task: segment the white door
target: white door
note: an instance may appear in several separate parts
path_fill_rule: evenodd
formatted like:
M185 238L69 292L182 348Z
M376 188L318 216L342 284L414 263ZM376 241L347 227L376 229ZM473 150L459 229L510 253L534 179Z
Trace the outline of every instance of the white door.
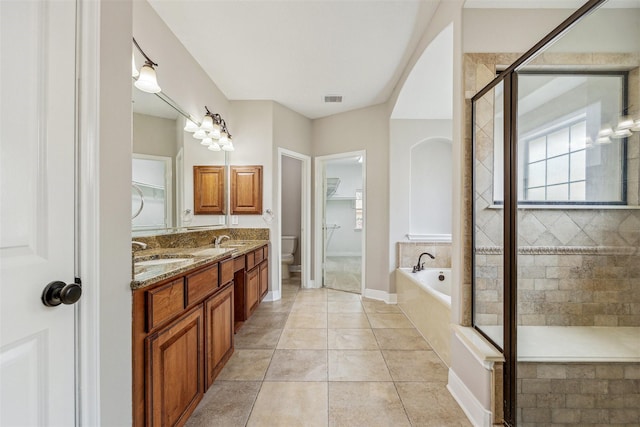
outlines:
M74 329L75 309L73 305L45 306L41 300L43 290L48 283L55 281L74 282L74 202L75 66L75 2L67 0L16 1L0 0L0 90L1 96L0 119L0 426L73 426L76 418Z

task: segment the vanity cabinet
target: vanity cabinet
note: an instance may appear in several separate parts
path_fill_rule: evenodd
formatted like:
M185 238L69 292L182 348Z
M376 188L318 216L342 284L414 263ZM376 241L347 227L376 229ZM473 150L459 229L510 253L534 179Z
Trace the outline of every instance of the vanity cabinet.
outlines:
M248 319L258 307L260 302L268 292L268 245L265 245L236 259L234 267L235 273L234 277L235 297L235 317L236 323L235 327L236 331L241 327L242 323Z
M185 423L234 351L234 310L233 259L230 258L201 267L151 286L133 291L133 401L135 426L181 426Z
M230 166L231 182L231 215L262 215L262 195L263 179L262 174L263 166Z

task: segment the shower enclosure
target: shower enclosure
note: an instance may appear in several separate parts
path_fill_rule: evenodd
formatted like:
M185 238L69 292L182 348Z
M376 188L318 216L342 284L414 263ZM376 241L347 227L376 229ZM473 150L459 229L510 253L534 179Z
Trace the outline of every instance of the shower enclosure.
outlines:
M518 426L611 424L640 425L640 137L640 5L598 1L590 1L550 35L505 70L472 99L473 155L473 309L473 326L504 353L504 423Z

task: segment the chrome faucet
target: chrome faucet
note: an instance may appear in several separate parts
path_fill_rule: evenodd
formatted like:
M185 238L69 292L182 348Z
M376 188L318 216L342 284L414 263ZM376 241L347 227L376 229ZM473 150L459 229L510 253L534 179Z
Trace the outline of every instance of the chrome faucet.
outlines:
M227 235L222 235L220 236L216 236L214 239L214 246L217 248L219 248L221 243L222 243L223 239L232 239Z
M131 242L132 246L136 246L140 248L140 250L142 250L146 249L148 245L145 243L137 241L133 241Z
M424 253L421 253L418 260L417 265L413 266L412 272L415 273L424 269L424 263L421 262L421 259L423 255L427 255L428 256L432 259L435 259L435 256L427 252L422 252Z

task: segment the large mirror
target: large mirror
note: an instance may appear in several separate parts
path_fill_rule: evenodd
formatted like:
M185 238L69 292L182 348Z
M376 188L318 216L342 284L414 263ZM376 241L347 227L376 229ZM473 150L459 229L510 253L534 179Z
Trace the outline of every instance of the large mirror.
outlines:
M199 141L183 130L189 114L164 93L154 94L144 92L132 86L133 117L132 158L132 231L133 235L153 234L187 228L219 226L226 224L225 215L194 215L193 198L193 165L226 165L226 151L213 152L200 145Z

